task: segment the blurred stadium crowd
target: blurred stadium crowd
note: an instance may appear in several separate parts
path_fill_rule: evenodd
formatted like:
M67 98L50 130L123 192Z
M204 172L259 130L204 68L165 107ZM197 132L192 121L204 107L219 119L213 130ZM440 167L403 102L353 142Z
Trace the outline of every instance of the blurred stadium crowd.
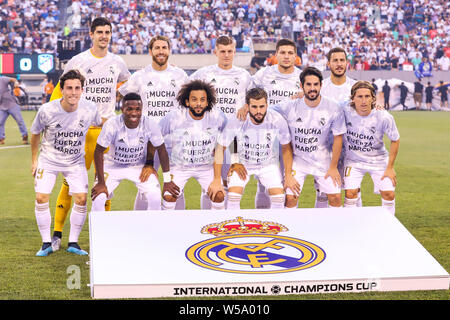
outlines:
M353 0L252 0L248 1L228 0L187 0L183 1L155 0L134 1L130 0L86 0L60 1L38 0L25 1L13 0L0 0L0 52L56 52L58 39L80 39L82 51L91 45L88 33L89 21L98 16L104 16L110 19L114 26L111 51L120 54L146 54L149 40L156 34L168 35L172 42L172 53L211 53L217 36L223 34L231 35L236 39L238 51L252 52L252 42L273 42L282 37L293 38L297 43L302 65L312 65L324 70L326 66L326 54L332 47L341 46L348 52L351 70L411 70L426 59L431 62L434 70L449 70L450 61L450 2L446 0L367 0L363 1Z

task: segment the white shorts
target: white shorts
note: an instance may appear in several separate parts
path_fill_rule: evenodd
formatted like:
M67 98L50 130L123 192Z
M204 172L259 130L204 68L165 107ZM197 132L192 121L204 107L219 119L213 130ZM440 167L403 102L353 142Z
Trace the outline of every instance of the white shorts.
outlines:
M315 183L316 183L318 188L320 192L328 194L340 194L341 190L340 186L335 185L331 177L326 178L325 180L324 175L313 175ZM293 176L297 181L300 185L300 190L302 190L306 176L310 174L295 162L294 161L292 168L292 172ZM286 195L294 195L294 193L289 187L286 191Z
M34 180L35 188L35 193L51 194L57 177L60 172L63 175L67 182L69 186L69 194L88 193L89 183L88 178L88 174L85 166L77 166L66 170L56 169L44 169L38 164Z
M200 185L202 190L202 193L206 193L208 189L214 178L214 169L211 165L211 168L203 169L205 168L182 169L176 168L172 168L171 171L172 177L173 175L172 181L179 187L181 192L183 190L185 185L190 178L196 179Z
M344 189L345 183L344 178L344 174L345 168L344 161L341 156L338 162L337 168L341 178L341 189ZM315 190L319 190L319 186L315 179L314 180L314 186Z
M275 164L271 164L257 169L251 169L247 168L247 176L245 180L241 180L238 174L235 171L228 179L228 188L233 187L240 187L245 188L250 179L250 176L253 175L257 178L262 185L267 189L279 188L283 189L282 179L280 171L279 166Z
M155 175L151 174L146 182L141 182L139 177L143 168L139 166L125 167L108 167L106 164L104 169L105 179L105 183L109 193L107 198L110 199L113 197L113 192L118 186L122 180L128 180L134 183L138 189L138 193L143 193L156 190L160 191L160 186L159 181Z
M355 167L347 166L345 168L344 182L345 181L345 189L357 189L361 187L361 182L365 174L365 173L369 173L373 181L374 185L374 193L379 194L380 191L395 191L395 187L392 182L391 178L385 178L381 180L384 174L384 170L376 170L360 169Z

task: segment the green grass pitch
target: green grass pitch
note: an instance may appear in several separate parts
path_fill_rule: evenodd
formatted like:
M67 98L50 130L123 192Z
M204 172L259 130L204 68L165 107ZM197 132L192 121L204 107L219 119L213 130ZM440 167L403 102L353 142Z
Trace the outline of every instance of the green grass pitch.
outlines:
M64 232L62 250L45 258L36 258L35 254L41 245L40 235L37 228L34 213L34 196L33 179L30 173L31 155L29 146L22 147L20 134L15 121L10 117L6 123L6 144L0 147L1 178L0 211L0 299L90 299L88 258L67 253L68 221ZM450 233L450 112L427 112L411 111L409 112L393 112L401 135L400 149L395 168L397 173L399 183L396 191L396 216L409 231L434 257L446 270L450 271L449 237ZM424 299L450 300L449 290L434 291L382 292L364 293L281 296L269 296L270 299ZM113 210L132 210L136 189L131 183L125 182L118 187L112 203ZM374 187L368 175L363 179L362 198L365 206L380 206L380 198L372 192ZM186 189L187 209L199 209L199 186L196 181L189 181ZM315 195L312 186L312 178L307 178L301 200L300 207L313 207ZM256 187L255 181L252 179L243 198L243 208L254 208L253 197ZM78 266L81 276L81 289L69 289L71 266ZM90 250L87 221L79 240L81 247ZM53 218L56 197L62 179L58 177L50 203ZM23 115L29 129L35 115L35 111L24 111ZM259 296L251 299L265 299ZM90 175L92 184L92 168Z

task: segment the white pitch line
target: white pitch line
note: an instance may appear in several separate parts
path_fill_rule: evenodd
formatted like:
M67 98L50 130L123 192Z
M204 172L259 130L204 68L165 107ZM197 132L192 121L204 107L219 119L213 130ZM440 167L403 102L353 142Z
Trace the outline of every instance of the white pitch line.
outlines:
M12 146L0 147L0 150L5 149L11 149L18 148L29 147L29 145L20 145L18 146Z

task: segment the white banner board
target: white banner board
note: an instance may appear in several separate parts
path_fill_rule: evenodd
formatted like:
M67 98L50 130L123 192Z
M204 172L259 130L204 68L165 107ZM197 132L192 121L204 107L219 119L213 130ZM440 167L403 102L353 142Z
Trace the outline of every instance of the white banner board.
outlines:
M449 288L449 275L396 218L380 207L358 208L275 210L179 211L135 211L91 212L89 222L90 246L91 292L92 298L121 298L260 295L381 291L430 290Z

